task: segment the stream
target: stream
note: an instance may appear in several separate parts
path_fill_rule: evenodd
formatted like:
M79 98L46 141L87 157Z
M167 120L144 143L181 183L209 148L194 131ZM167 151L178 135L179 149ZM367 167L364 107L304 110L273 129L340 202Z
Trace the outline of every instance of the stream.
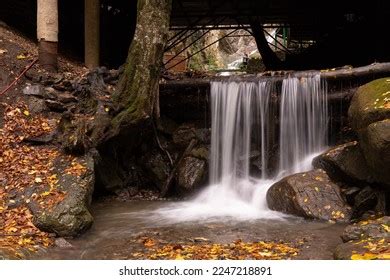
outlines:
M193 244L197 239L206 240L211 243L230 243L240 239L246 242L267 241L301 242L302 244L297 259L333 259L333 252L335 247L342 242L340 236L345 226L341 224L333 224L325 222L309 221L299 218L289 217L273 220L265 219L237 220L229 218L223 218L207 221L169 222L163 219L159 221L153 216L157 210L163 207L170 207L179 202L143 201L131 201L127 202L98 202L93 205L92 211L95 218L94 224L90 230L78 238L68 240L73 248L65 248L53 247L34 255L34 259L133 259L133 253L142 252L145 248L139 239L143 237L158 239L161 244L175 244L180 243Z

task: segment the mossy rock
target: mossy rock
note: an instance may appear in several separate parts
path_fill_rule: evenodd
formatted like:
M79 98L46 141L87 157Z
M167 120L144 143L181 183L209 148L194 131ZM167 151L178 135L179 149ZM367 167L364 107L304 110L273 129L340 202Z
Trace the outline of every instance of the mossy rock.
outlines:
M376 122L369 125L365 130L361 131L360 136L361 139L360 144L362 148L367 162L376 181L388 187L390 186L390 119L380 121Z
M49 232L55 233L59 236L75 236L85 231L90 228L93 222L93 218L88 208L91 203L95 180L94 173L94 161L92 157L86 156L75 158L71 161L66 157L59 156L54 163L54 172L57 177L60 190L66 193L63 200L49 209L38 203L31 203L30 208L34 217L33 221L36 226L42 230ZM83 166L84 170L79 174L78 172L74 173L69 171L69 168L74 165L79 166Z
M360 87L355 95L353 96L349 110L349 116L353 129L358 132L360 130L365 128L372 123L386 119L390 118L390 78L383 78L371 82Z

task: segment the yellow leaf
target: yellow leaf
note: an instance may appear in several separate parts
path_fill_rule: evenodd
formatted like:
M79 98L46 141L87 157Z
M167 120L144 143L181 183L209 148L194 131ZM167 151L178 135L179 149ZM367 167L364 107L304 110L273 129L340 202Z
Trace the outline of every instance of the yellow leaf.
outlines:
M44 197L49 195L52 193L48 191L45 192L40 195Z
M183 256L179 254L177 256L176 254L175 260L184 260Z
M20 60L22 59L26 59L27 57L25 55L21 54L19 56L18 54L16 58Z
M23 113L25 116L29 116L30 114L28 110L24 110Z
M374 254L370 253L364 253L363 255L361 254L352 254L351 259L352 260L369 260L376 259L378 256Z
M377 259L390 260L390 253L384 253L380 254L377 256L379 258Z
M317 187L315 187L315 189L318 193L319 192L319 188Z
M305 198L304 201L305 203L308 202L308 198Z
M390 232L390 227L387 225L383 224L381 226L386 230L384 231Z
M42 178L38 177L35 178L35 183L42 183Z

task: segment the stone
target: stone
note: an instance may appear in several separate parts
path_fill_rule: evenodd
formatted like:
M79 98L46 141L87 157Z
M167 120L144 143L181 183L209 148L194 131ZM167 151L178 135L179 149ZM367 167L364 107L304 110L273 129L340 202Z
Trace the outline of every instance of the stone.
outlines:
M63 112L67 110L67 109L64 105L64 104L58 101L46 99L45 102L45 103L49 109L55 112Z
M175 144L183 148L185 148L188 146L192 139L197 137L196 134L196 130L194 126L190 125L182 125L176 129L172 136L174 144Z
M364 130L360 134L361 139L360 144L364 153L367 163L370 168L376 182L380 183L390 189L390 118L385 120L379 121L371 124Z
M368 166L374 178L374 181L390 189L390 78L383 78L371 82L359 88L352 100L349 110L349 118L353 128L357 133L360 141L359 142Z
M390 216L386 216L376 219L364 220L346 227L341 237L344 243L337 246L334 253L334 258L342 260L361 259L376 259L381 260L390 259L389 249L390 239Z
M23 90L23 94L28 96L32 96L40 98L45 98L46 95L45 94L44 88L40 85L27 85Z
M284 178L271 186L267 193L267 202L270 209L285 213L308 218L339 222L345 222L350 220L351 214L351 208L342 197L340 187L332 182L326 173L320 169L302 173L294 174Z
M385 196L383 192L379 190L376 190L369 186L367 186L358 192L354 197L352 219L358 218L362 216L370 211L380 214L384 214L386 210L385 200Z
M153 149L146 153L141 159L141 165L144 170L154 184L157 188L161 188L165 182L171 171L171 167L168 161L163 153L158 149Z
M73 95L68 92L61 92L63 93L58 93L56 97L58 101L65 104L75 102L77 102L77 98L73 96Z
M71 248L74 246L65 239L63 238L56 238L54 242L54 244L56 247L63 248Z
M90 228L93 222L93 218L88 208L91 202L95 179L94 174L94 161L91 156L87 155L73 159L72 161L65 159L68 158L59 156L54 163L54 172L58 179L58 184L61 191L65 192L65 196L63 200L48 209L35 202L30 203L29 207L33 215L33 223L40 229L47 232L51 232L61 237L76 236ZM85 170L79 174L75 174L66 171L73 164L79 164L84 166Z
M348 114L353 129L358 132L362 129L366 128L372 123L380 121L386 119L390 119L390 78L382 78L371 82L360 87L357 92L353 97L351 103Z
M200 188L204 182L207 171L207 165L205 161L201 159L190 156L189 157L185 157L181 163L178 168L177 175L177 190L179 194L183 195L187 195L192 193Z
M203 146L198 146L200 147L196 147L190 152L191 156L192 156L196 158L208 161L209 157L209 151L207 147Z
M45 100L35 97L31 96L27 99L27 104L29 112L32 114L38 114L49 111L48 110L48 108L46 105Z
M324 169L331 179L337 182L343 182L355 184L357 183L372 182L373 180L369 167L368 168L365 158L356 140L355 141L337 146L330 149L313 159L313 167L319 169Z
M343 233L341 237L344 242L347 242L353 240L357 240L371 238L390 238L390 216L385 216L380 218L373 220L360 221L360 222L349 225L345 228Z

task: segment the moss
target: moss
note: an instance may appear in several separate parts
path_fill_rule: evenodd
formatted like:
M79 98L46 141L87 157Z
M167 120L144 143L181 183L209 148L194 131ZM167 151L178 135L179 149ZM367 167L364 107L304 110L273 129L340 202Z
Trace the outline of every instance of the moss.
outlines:
M162 60L165 44L167 39L169 24L171 5L171 0L162 0L150 2L145 0L138 0L138 11L137 26L134 38L130 47L126 64L125 70L113 99L118 112L111 122L112 128L116 132L122 128L135 125L150 117L151 117L158 87L158 81L162 64Z
M390 117L390 108L389 104L390 98L390 78L383 78L371 82L359 88L357 92L353 98L349 112L350 120L351 118L352 125L355 130L359 130L365 128L370 124Z

